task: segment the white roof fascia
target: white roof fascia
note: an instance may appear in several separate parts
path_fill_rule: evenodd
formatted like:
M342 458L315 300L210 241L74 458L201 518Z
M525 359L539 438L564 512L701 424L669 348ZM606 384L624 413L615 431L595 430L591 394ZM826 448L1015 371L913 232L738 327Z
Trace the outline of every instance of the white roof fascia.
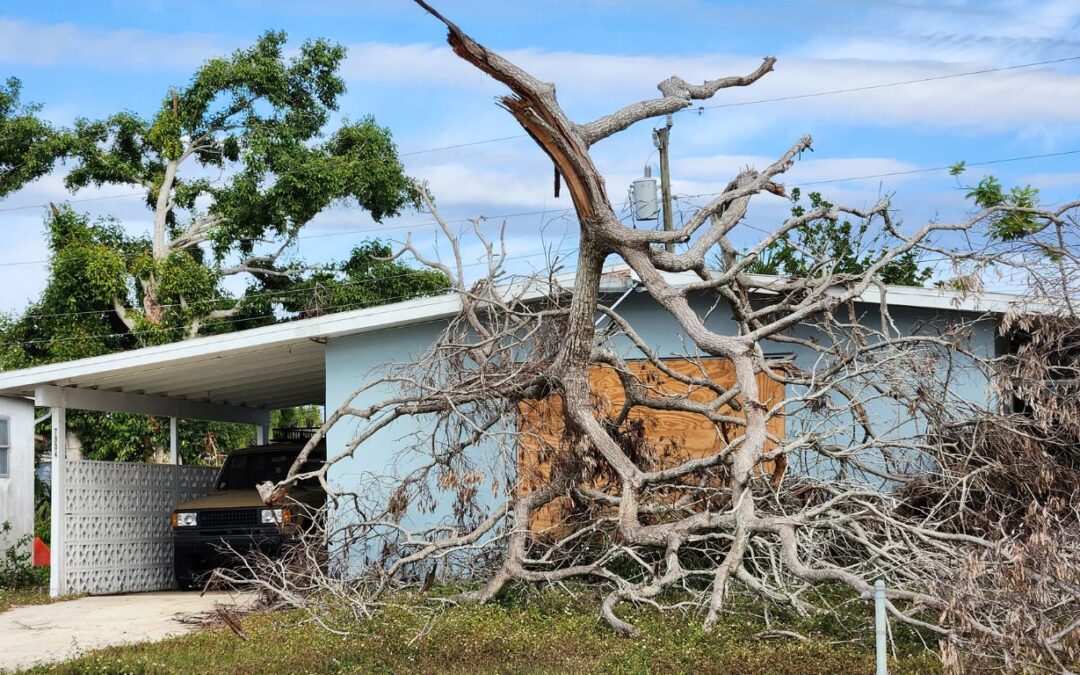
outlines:
M934 288L888 285L885 292L889 306L903 306L971 312L1005 313L1018 307L1026 298L1020 295L1001 293L964 293L953 290ZM702 282L701 278L693 272L661 273L666 281L677 288ZM882 292L877 286L870 286L857 298L858 302L880 304ZM749 277L766 288L772 283L786 281L785 276L750 274ZM840 285L828 292L835 296L840 294L845 290ZM633 279L638 280L637 274L633 272Z
M418 324L450 318L461 309L460 298L455 294L447 294L278 324L220 335L192 339L170 344L5 372L0 372L0 394L26 390L40 384L173 362L180 362L254 351L309 340L324 340ZM1016 306L1022 297L1008 294L968 295L949 290L898 286L888 286L887 295L889 305L894 305L978 312L1005 312ZM529 278L504 285L506 297L517 297L523 301L537 300L573 288L574 271L550 278ZM640 280L624 263L605 268L604 292L614 292L623 289ZM677 287L701 282L695 273L664 273L665 280ZM876 287L871 287L858 299L863 302L880 303L881 293ZM767 275L752 275L764 285L783 278Z
M454 316L462 307L458 294L447 294L289 322L225 334L191 339L169 344L4 372L0 372L0 393L21 390L44 383L155 365L165 362L185 361L252 351L308 340L324 340L440 320ZM536 300L573 285L574 273L565 273L549 279L526 279L509 283L503 288L507 297L517 296L524 301Z

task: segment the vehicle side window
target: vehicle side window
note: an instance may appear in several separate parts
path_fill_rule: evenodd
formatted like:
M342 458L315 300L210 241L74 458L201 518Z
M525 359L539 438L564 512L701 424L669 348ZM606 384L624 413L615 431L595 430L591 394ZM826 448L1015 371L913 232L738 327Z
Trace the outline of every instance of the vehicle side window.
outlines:
M236 488L229 485L230 480L237 476L241 475L246 471L248 463L249 456L245 455L235 455L227 458L219 475L218 489L221 490Z

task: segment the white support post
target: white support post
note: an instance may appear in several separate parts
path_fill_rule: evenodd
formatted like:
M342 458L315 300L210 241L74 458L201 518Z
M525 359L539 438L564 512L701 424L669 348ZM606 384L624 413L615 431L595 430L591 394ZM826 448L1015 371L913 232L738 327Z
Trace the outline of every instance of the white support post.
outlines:
M50 595L55 598L64 595L66 591L63 573L64 532L65 516L65 486L64 482L67 453L66 434L66 408L54 406L51 410L52 428L51 457L51 517L50 526L51 530L50 567Z
M887 675L887 631L885 582L879 578L874 585L876 661L876 675Z
M178 421L176 417L169 417L170 423L170 434L169 439L170 459L170 463L174 465L179 464L178 441Z
M260 418L256 424L256 445L264 445L270 442L270 433L271 415L269 410L262 410Z

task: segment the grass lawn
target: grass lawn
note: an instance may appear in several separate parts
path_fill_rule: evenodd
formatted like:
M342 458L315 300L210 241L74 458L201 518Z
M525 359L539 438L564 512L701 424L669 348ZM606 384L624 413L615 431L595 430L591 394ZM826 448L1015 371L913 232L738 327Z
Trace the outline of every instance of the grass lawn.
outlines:
M620 613L643 629L640 638L621 638L599 619L595 600L547 592L534 592L485 606L470 605L447 608L433 621L431 613L406 606L383 611L376 619L350 626L351 635L335 635L303 620L298 612L271 612L246 617L242 622L249 639L243 641L227 628L210 629L158 643L108 648L65 663L44 668L40 672L93 673L205 672L222 673L399 673L611 673L684 672L707 673L873 673L872 608L866 603L847 603L838 619L803 620L773 615L772 629L796 630L810 639L806 642L790 639L761 639L753 636L766 628L764 619L749 612L728 615L712 634L703 632L699 616L632 608ZM893 673L937 673L938 663L913 632L896 630L898 658L889 665Z
M0 587L0 612L5 611L15 606L28 605L35 605L46 604L52 602L47 586L32 586L14 590Z

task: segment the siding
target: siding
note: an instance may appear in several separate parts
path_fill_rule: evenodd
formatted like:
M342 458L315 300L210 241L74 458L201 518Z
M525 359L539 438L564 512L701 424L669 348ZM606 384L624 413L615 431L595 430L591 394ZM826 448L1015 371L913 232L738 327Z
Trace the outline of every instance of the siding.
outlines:
M33 401L23 398L0 396L0 417L10 418L10 429L9 474L7 478L0 477L0 522L11 522L12 530L7 541L0 535L0 553L21 536L32 533L34 508L34 408Z
M384 371L387 364L410 360L431 343L445 324L436 322L333 340L326 347L326 403L329 411L344 402L356 387ZM335 465L330 472L331 483L384 504L388 496L388 484L383 479L389 468L401 473L416 465L416 460L401 456L400 449L427 431L422 420L399 420L363 445L355 457ZM673 358L697 354L672 317L659 309L646 293L631 293L618 310L637 329L643 339L662 357ZM890 310L895 324L904 333L929 330L961 320L974 321L977 316L957 312L900 307ZM987 380L960 357L954 365L950 391L953 396L977 406L992 404ZM869 416L888 427L897 438L920 433L923 424L892 401L875 400L867 406ZM986 319L972 323L969 348L979 356L994 355L995 322ZM328 448L331 455L342 450L353 436L358 424L346 418L329 432ZM817 355L803 348L779 343L766 351L794 354L796 364L811 369ZM722 305L710 312L706 324L715 331L731 332L734 328L729 311ZM812 427L819 421L804 413L785 417L789 437ZM837 418L837 424L848 428L838 430L830 440L839 444L851 443L855 438L851 419ZM869 325L881 325L877 306L862 305L859 319ZM364 393L353 405L367 404L394 393L386 388ZM821 462L791 467L826 476L836 468ZM448 505L422 517L425 523L449 517ZM616 341L616 347L628 358L639 358L626 339ZM798 326L792 332L802 338L816 337L811 328ZM701 316L708 311L710 304L703 299L695 304Z

